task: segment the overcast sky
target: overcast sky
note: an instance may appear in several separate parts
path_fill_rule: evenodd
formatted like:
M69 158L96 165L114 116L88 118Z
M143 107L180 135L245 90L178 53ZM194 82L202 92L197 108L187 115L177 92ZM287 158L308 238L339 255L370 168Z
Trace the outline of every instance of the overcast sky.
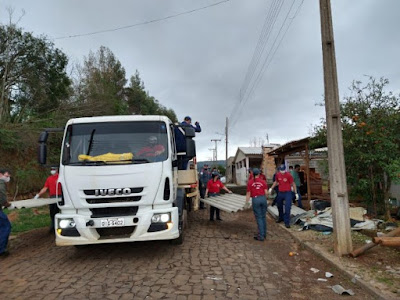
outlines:
M267 133L270 143L283 143L308 136L312 125L318 124L320 119L325 116L324 108L315 105L323 101L323 78L319 7L319 0L285 0L277 11L272 0L230 0L214 6L161 21L120 30L71 38L60 38L116 28L159 19L187 12L220 2L221 0L123 0L116 1L96 0L0 0L0 20L4 24L9 16L5 7L13 7L16 20L25 11L19 25L37 35L44 34L69 56L71 63L81 62L90 50L95 51L102 45L110 48L125 68L128 78L138 69L147 90L165 106L174 110L181 121L187 114L200 123L203 131L196 136L198 161L211 159L215 144L210 139L222 139L218 144L218 159L225 159L225 137L219 134L224 133L226 118L232 116L233 127L229 129L229 156L235 155L238 146L250 146L250 140L266 139ZM388 78L391 82L389 89L398 93L400 80L400 35L398 31L400 27L400 0L332 0L332 6L340 98L346 95L352 80L366 80L365 75ZM263 53L255 50L265 23L270 25L269 39L264 34ZM258 54L258 63L253 63L250 69L255 71L252 80L244 80L254 53ZM241 97L240 90L245 82L249 83L247 93ZM272 28L272 14L278 14ZM253 86L253 93L248 94Z

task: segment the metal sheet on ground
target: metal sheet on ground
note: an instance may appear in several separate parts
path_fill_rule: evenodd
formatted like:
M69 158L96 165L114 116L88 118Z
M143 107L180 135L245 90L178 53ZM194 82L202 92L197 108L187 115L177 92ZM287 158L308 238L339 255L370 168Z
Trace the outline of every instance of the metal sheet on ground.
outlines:
M13 201L12 203L15 207L19 209L22 208L33 208L56 203L61 199L59 198L40 198L38 199L29 199L25 200Z
M213 197L209 197L204 199L199 200L205 203L206 203L226 212L236 212L243 209L246 201L246 196L235 194L224 194L222 195Z

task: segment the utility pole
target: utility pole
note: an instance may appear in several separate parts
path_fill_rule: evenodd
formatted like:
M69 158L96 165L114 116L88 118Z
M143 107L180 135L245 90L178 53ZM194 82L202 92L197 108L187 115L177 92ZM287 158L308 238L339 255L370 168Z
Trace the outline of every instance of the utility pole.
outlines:
M330 186L330 192L333 217L334 249L335 253L339 256L346 255L352 251L352 244L350 226L349 208L345 167L340 110L337 76L335 53L333 30L330 0L320 0L321 33L323 58L325 102L327 129L327 138Z
M215 161L217 161L217 142L221 141L221 139L211 139L212 143L214 140L215 144Z
M213 148L209 148L208 150L212 151L213 155L212 153L212 159L214 162L215 158L215 150L217 149Z
M226 125L225 130L226 146L226 168L225 168L227 171L228 167L228 117L226 117Z

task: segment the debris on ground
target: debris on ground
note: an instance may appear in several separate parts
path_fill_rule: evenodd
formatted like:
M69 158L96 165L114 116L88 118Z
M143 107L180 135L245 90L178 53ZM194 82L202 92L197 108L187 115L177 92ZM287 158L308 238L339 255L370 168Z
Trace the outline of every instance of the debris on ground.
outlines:
M325 277L329 278L333 277L333 274L329 272L325 272Z
M336 293L340 295L350 295L352 296L356 294L350 289L346 289L348 290L344 289L341 285L334 285L336 286L332 286L332 290Z
M315 268L310 268L311 271L315 273L319 273L317 272L321 271Z

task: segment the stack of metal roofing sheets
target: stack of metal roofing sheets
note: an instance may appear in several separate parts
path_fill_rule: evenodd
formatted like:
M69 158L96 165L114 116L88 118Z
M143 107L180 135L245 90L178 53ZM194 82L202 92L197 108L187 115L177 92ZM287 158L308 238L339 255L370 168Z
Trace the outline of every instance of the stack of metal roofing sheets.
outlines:
M219 196L209 197L204 199L200 199L200 201L220 209L226 212L236 212L243 209L246 201L246 196L235 194L224 194Z

